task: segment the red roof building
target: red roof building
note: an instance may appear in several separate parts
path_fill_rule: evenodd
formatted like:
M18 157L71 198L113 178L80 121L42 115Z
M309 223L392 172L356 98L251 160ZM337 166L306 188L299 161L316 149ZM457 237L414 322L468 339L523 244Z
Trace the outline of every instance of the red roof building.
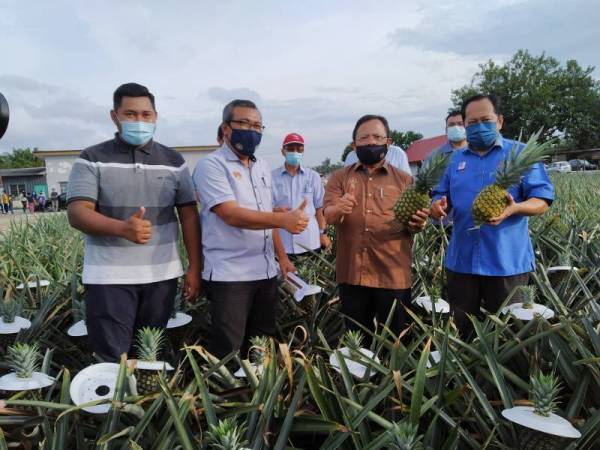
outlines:
M418 140L413 142L406 151L408 159L410 165L418 165L428 157L432 152L434 150L447 142L447 135L442 135Z

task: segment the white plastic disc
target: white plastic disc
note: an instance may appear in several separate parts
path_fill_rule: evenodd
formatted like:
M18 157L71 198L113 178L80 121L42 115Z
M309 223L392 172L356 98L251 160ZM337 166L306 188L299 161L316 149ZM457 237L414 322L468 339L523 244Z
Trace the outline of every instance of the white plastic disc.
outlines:
M367 370L367 366L360 362L351 359L350 349L346 347L343 347L338 349L344 358L347 368L351 374L358 378L363 378ZM359 351L366 359L370 359L377 363L381 362L378 357L374 356L373 352L367 349L360 348ZM339 362L335 353L330 354L330 364L336 371L340 372ZM374 370L370 370L370 377L374 376L377 372Z
M167 329L175 328L180 327L186 325L192 321L192 317L189 315L181 312L177 312L175 317L169 319L167 325Z
M16 373L12 372L1 377L0 378L0 389L8 391L23 391L43 388L51 385L55 382L54 378L40 372L34 372L30 378L19 378Z
M263 365L259 365L251 363L252 364L250 364L253 369L255 374L258 375L262 374L264 367ZM234 377L239 378L246 378L246 374L242 367L241 367L234 373Z
M425 309L430 314L433 310L433 306L429 296L421 296L416 299L415 303ZM445 314L450 312L450 306L448 302L440 298L435 304L435 309L436 313L443 313Z
M432 362L433 360L433 364L438 364L441 359L441 353L438 351L431 351L429 355L429 357L427 361L426 366L428 369L432 367Z
M119 369L119 365L114 363L101 363L93 365L87 367L78 373L73 379L70 386L70 395L72 400L75 405L79 405L94 401L113 398ZM95 414L105 414L110 408L111 404L105 404L82 408L86 411Z
M575 267L571 266L553 266L547 268L547 272L550 273L564 271L570 272L571 271L575 271L579 270Z
M581 437L581 433L567 420L553 413L548 418L534 413L534 407L517 406L512 408L503 410L502 414L506 419L523 426L545 433L562 437L576 439Z
M67 331L68 336L77 337L87 336L87 328L86 323L84 320L80 320L69 328Z
M517 303L506 306L505 310L518 319L526 321L529 321L534 319L536 315L539 315L546 319L550 319L553 318L555 314L553 310L543 305L535 303L533 304L533 308L530 309L522 307L522 303Z
M297 275L298 274L290 273L286 276L288 277L287 282L289 286L291 286L294 291L293 295L296 302L300 302L305 296L318 294L322 291L322 287L315 285L311 285Z
M168 362L160 361L150 361L132 360L127 361L131 362L135 361L136 367L137 369L148 370L162 371L163 370L173 370L173 368Z
M18 333L22 329L27 329L31 327L31 322L24 318L19 316L15 316L14 322L10 323L5 323L0 316L0 334L14 334Z
M26 284L29 289L33 289L37 288L38 285L36 281L30 281ZM47 280L41 280L40 278L39 282L39 286L42 287L46 287L50 285L50 282ZM17 289L24 289L25 285L21 282L17 287Z

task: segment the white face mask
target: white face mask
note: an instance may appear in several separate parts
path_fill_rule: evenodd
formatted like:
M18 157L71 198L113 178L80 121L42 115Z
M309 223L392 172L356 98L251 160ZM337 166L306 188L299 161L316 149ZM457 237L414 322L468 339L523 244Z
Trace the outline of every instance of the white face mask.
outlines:
M448 140L451 142L460 142L466 139L466 131L464 127L462 126L452 126L447 128L447 132Z

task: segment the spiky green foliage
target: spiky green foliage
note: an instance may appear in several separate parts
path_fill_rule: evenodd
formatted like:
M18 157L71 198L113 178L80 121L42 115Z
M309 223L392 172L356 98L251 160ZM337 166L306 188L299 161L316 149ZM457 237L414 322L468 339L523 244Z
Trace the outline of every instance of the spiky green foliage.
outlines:
M253 363L258 365L262 365L265 359L268 354L270 345L269 344L269 338L265 336L253 336L250 341L251 348L250 349L250 359Z
M216 450L239 450L245 446L248 443L242 438L245 431L245 426L237 424L236 420L233 418L225 418L227 419L219 420L218 425L210 425L209 430L207 434L208 448Z
M0 300L0 316L5 323L12 323L15 321L15 317L21 312L22 308L22 303L19 296L11 299Z
M362 346L364 339L363 333L359 330L348 330L343 336L341 341L342 345L346 347L351 350L358 351Z
M535 285L529 285L525 286L522 286L519 288L521 296L522 302L522 308L528 309L532 309L536 302L537 294L537 289Z
M500 216L506 207L508 202L507 193L508 188L519 183L523 175L530 169L532 165L541 161L554 151L552 141L538 142L541 131L541 129L530 138L523 149L519 152L517 143L513 148L502 165L498 169L496 175L496 179L494 183L485 187L476 197L472 207L472 214L475 225L480 225L495 217Z
M19 378L30 378L34 372L38 369L40 356L37 344L16 343L16 344L8 347L8 353L7 357L11 370L15 372Z
M530 382L531 386L530 391L530 397L534 404L534 412L541 416L547 417L556 410L558 402L558 396L560 388L560 383L554 373L546 375L541 372L539 372L531 377Z
M403 226L407 226L412 217L418 210L429 207L430 203L430 191L436 185L443 174L449 162L449 155L439 152L426 161L420 169L415 178L415 183L407 188L401 195L394 206L394 214L397 221Z
M164 330L160 328L144 327L137 331L136 342L136 348L138 359L144 361L157 361L160 353L162 350L165 341Z
M412 425L407 421L403 421L394 424L388 432L392 435L389 448L393 450L423 450L424 448L422 441L423 437L418 435L418 428Z

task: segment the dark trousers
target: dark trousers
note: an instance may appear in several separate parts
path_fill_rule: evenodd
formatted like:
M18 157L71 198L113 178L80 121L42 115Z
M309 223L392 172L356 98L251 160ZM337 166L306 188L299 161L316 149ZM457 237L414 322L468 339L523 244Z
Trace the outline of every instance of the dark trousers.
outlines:
M276 328L277 277L269 279L250 281L203 281L209 301L212 321L211 336L208 347L209 352L221 359L230 353L239 349L241 358L247 358L250 339L255 336L274 336Z
M404 307L410 305L411 289L386 289L344 284L340 284L339 288L342 314L354 320L345 320L346 330L362 330L354 321L359 323L364 327L375 332L374 318L381 327L386 322L394 301L397 300L396 307L390 323L390 330L397 336L407 325L409 319ZM365 336L365 345L371 342L370 336Z
M136 332L140 328L148 326L153 327L165 328L171 314L177 289L177 278L154 283L131 285L109 285L85 284L86 316L86 322L91 350L101 359L108 362L118 362L122 353L130 353Z
M511 276L487 276L459 273L446 270L447 278L447 288L448 298L460 336L464 339L469 340L473 339L473 326L467 314L476 316L481 319L485 316L479 311L482 306L487 311L495 314L507 297L517 286L527 285L529 277L528 273ZM518 292L511 298L511 303L519 302L521 297Z

